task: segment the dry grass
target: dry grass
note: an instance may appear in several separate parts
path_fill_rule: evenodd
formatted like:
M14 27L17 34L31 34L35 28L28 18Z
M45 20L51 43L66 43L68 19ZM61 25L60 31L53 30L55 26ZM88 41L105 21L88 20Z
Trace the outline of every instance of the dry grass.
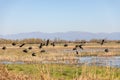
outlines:
M6 67L4 65L0 65L0 80L32 80L31 77L24 74L18 74L20 73L17 74L13 72L8 71Z
M78 55L73 52L65 51L68 50L72 50L75 44L69 44L71 45L67 47L63 47L63 44L59 45L58 45L55 47L50 46L46 47L42 47L47 51L44 53L40 53L40 49L38 48L38 44L28 44L21 48L14 46L9 45L11 44L1 44L0 47L0 61L11 61L15 62L18 61L22 61L28 63L32 63L30 64L19 64L13 65L15 64L7 65L0 65L0 80L120 80L120 76L119 78L120 73L120 69L107 67L98 67L95 65L91 67L85 66L87 65L79 66L79 67L75 65L71 66L72 65L51 64L31 64L34 63L45 61L55 61L59 63L66 63L66 60L68 60L70 64L76 64L77 60L76 61L76 57L89 56L102 56L109 57L116 56L120 55L120 51L116 51L115 49L120 49L120 44L105 44L105 45L101 47L100 45L96 44L88 44L84 46L84 50L87 49L97 49L101 48L102 49L107 48L111 49L110 52L106 53L103 51L101 51L95 52L91 50L90 52L82 52L80 51ZM33 48L32 50L28 51L28 53L26 53L22 52L22 50L27 48L30 46L34 47ZM3 46L7 46L7 50L2 50L1 47ZM33 57L31 54L34 52L38 55Z
M120 55L120 50L119 49L120 49L119 45L114 46L110 47L112 45L108 46L109 45L101 47L100 45L94 46L95 45L91 46L84 46L84 50L83 51L87 49L91 49L91 51L87 52L78 51L80 52L78 53L80 54L76 55L75 51L72 51L72 49L74 46L72 45L68 47L59 46L53 47L52 46L44 47L42 48L46 50L46 52L44 53L40 53L40 49L39 49L37 44L32 45L28 44L26 45L22 48L12 46L9 44L5 45L8 46L7 49L8 50L4 50L0 49L0 61L6 60L7 61L24 61L26 62L31 61L29 62L34 61L40 61L38 62L45 60L51 60L49 61L53 60L53 61L58 59L59 60L68 60L72 59L73 60L77 57L75 56L81 56L79 57L86 56L109 56L107 57L112 56L118 56ZM32 50L28 51L28 53L21 52L23 51L21 50L28 48L30 46L34 47L33 48ZM109 48L110 52L106 53L104 52L104 48L107 48L105 47ZM30 55L34 52L35 52L37 56L33 57ZM97 51L96 53L96 49L101 49L102 47L103 51ZM119 50L119 51L114 50L117 49Z
M0 65L0 80L120 80L120 69L116 68L105 67L89 66L89 67L85 65L81 66L78 67L78 66L73 65L69 66L71 65L50 64L31 64L27 65L27 64L22 65L18 64L11 64L7 65Z

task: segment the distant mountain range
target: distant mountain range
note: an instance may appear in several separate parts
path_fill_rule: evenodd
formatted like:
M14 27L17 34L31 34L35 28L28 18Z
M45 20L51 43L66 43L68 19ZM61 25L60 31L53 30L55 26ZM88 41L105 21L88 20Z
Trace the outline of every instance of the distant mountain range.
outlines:
M116 40L120 40L120 32L106 33L96 33L84 32L74 31L70 31L68 32L63 32L49 33L36 32L24 33L15 34L7 35L0 35L0 38L9 39L19 39L34 38L49 39L53 39L58 38L56 39L71 40L84 40L99 39L103 39Z

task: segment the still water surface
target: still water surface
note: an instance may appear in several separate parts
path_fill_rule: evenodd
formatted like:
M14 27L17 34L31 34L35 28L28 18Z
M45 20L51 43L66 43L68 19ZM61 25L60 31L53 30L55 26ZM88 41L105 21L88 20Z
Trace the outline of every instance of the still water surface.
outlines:
M106 57L99 57L91 56L89 57L76 57L76 62L78 65L82 65L83 64L91 66L92 65L103 66L107 66L116 67L120 68L120 56ZM27 64L26 62L18 61L14 62L10 61L0 61L0 64ZM61 64L61 63L62 62L55 60L57 61L48 61L36 62L41 64L42 62L42 64L46 63L46 64L50 63L51 64L52 63ZM71 61L67 60L63 62L62 63L62 64L66 64L70 64L70 62ZM30 63L29 64L34 64L34 62Z

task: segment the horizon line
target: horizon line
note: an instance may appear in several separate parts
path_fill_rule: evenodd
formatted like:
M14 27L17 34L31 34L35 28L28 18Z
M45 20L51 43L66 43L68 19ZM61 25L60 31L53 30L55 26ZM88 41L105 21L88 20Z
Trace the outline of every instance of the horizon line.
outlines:
M81 32L86 33L92 33L96 34L105 33L109 34L114 33L120 33L118 31L114 32L94 32L82 31L69 31L57 32L46 32L36 31L33 31L29 32L24 32L16 33L4 34L0 34L1 36L12 35L19 34L32 33L46 33L50 34L55 33L62 33L75 32L80 32L83 33Z

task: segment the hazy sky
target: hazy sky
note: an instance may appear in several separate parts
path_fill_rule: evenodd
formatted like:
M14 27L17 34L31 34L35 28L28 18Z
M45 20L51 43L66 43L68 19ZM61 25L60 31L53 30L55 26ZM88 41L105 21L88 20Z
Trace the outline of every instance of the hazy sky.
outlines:
M100 32L120 32L120 0L0 0L0 35L8 34L12 34L28 32L52 32L59 32L76 31L80 31L95 32L93 33Z

